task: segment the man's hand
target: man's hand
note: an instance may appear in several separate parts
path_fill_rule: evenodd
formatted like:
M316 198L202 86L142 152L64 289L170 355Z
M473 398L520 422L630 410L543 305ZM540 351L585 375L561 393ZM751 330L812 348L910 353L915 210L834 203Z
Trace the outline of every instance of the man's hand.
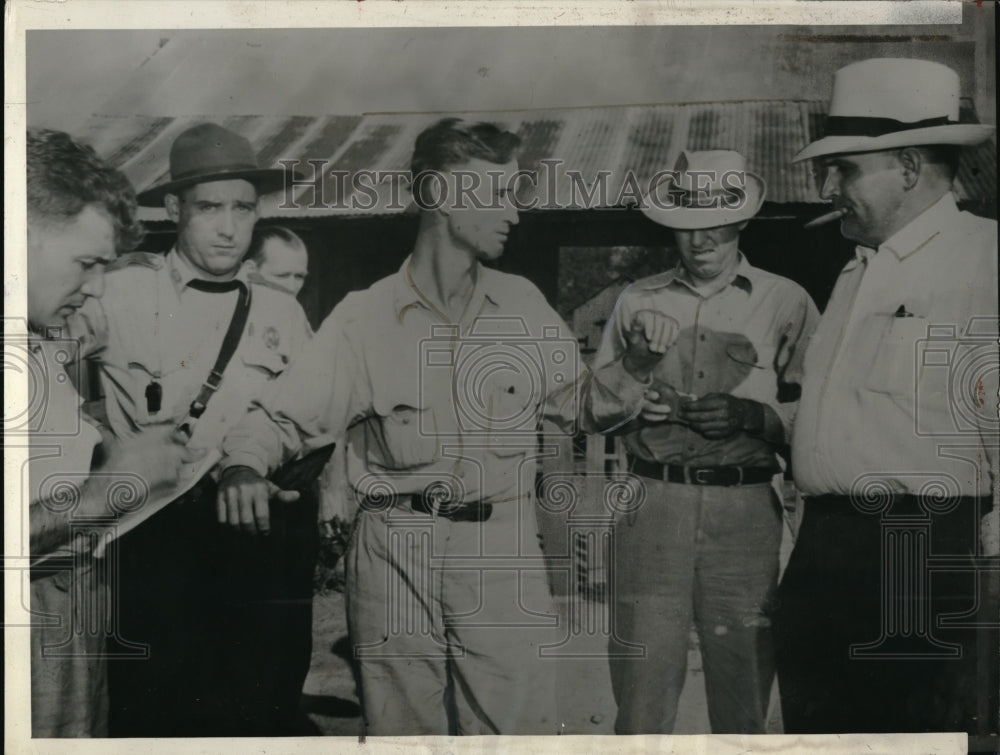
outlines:
M678 417L704 437L712 440L729 438L742 430L755 435L763 431L764 424L764 406L754 400L738 398L729 394L713 393L690 402L681 404Z
M668 384L654 379L652 386L645 391L643 403L640 410L639 417L648 423L660 423L668 420L676 413L680 396L677 391Z
M654 310L644 309L635 313L626 337L626 350L623 360L623 366L636 380L645 381L649 377L653 369L663 357L668 347L672 345L676 339L679 329L679 323L673 318Z
M227 469L223 474L218 487L217 504L217 516L220 524L227 524L233 528L239 528L246 534L268 534L270 530L269 519L269 501L273 497L282 502L295 502L300 496L298 492L282 490L249 467L238 466Z

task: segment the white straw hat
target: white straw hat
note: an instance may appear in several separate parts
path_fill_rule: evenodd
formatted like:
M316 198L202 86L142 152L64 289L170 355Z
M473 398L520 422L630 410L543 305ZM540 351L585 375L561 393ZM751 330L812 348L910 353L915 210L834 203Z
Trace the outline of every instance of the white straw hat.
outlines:
M988 139L994 130L993 126L959 122L960 81L957 73L945 65L925 60L892 58L862 60L842 68L835 73L832 99L824 137L808 145L792 159L796 162L830 154L853 153L922 145L972 145Z
M758 213L764 201L766 186L764 179L746 170L746 160L739 152L724 150L682 151L672 170L662 172L663 178L655 184L644 200L642 210L645 215L658 224L681 230L702 229L737 223L750 219Z

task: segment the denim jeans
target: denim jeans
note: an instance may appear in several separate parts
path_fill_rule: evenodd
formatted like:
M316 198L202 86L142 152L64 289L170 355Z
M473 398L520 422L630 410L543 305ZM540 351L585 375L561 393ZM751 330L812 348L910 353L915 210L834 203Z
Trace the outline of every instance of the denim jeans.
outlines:
M639 509L622 517L615 525L612 582L616 641L643 646L642 657L610 656L611 677L618 708L615 730L621 734L673 733L678 700L685 680L691 624L699 631L712 733L764 733L769 692L775 675L768 606L776 586L781 528L780 505L770 484L727 487L675 484L644 478L646 497Z

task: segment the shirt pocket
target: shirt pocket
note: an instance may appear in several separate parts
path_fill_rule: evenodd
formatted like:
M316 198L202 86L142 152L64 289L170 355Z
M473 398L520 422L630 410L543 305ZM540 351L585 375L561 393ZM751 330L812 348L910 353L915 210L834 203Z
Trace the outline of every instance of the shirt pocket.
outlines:
M275 349L271 349L258 344L250 344L241 353L241 361L250 373L259 375L269 380L277 377L287 368L288 358Z
M494 455L504 457L524 454L526 444L533 445L538 431L544 383L523 373L500 371L485 382L481 397L473 406L477 415L474 423L475 429L485 433L488 448Z
M726 347L727 359L729 363L725 369L732 374L728 380L736 382L727 392L735 396L753 399L762 402L773 400L777 390L774 365L777 350L770 346L757 346L749 342L732 343Z
M922 317L886 317L882 329L878 347L874 355L866 377L865 386L868 390L888 395L909 404L914 398L918 370L916 358L917 342L927 336L928 320Z
M369 430L367 442L367 455L369 461L392 470L410 469L430 464L440 459L440 447L437 423L433 410L424 404L419 395L409 391L388 391L374 398L373 405L375 416Z

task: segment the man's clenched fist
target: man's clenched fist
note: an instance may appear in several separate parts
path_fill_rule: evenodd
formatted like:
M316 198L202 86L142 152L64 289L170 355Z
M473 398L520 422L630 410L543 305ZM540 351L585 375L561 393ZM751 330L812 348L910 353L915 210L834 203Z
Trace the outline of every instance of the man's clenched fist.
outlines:
M672 345L676 339L679 329L679 324L675 319L655 310L643 309L635 313L626 336L626 350L623 360L623 366L632 376L641 381L648 379L653 369L663 357L668 347Z

